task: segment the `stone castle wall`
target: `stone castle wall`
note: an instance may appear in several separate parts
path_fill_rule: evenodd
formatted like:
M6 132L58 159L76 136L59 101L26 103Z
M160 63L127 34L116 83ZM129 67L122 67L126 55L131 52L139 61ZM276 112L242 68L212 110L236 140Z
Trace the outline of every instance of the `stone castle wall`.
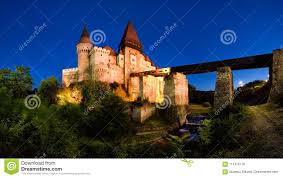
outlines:
M132 119L138 122L142 123L154 114L156 113L156 108L154 104L151 104L147 103L142 106L137 107L133 108L132 115L131 114Z
M142 85L142 89L143 89L141 92L142 98L146 100L151 103L158 103L163 101L164 93L163 94L164 86L164 81L162 77L156 77L149 75L142 77L142 83L139 83Z
M152 103L158 102L162 102L164 97L165 85L164 77L157 77L150 75L139 77L133 77L129 75L132 73L136 73L146 71L156 70L156 67L138 50L127 47L126 46L123 53L115 56L107 49L98 47L94 47L91 49L89 44L77 44L78 60L79 68L71 69L67 69L63 70L62 82L64 86L68 86L72 83L76 82L76 80L81 81L86 78L89 63L91 66L93 78L106 83L116 83L125 85L126 91L130 96L131 100L135 100L139 97ZM167 81L168 85L167 84L168 91L165 92L172 97L172 103L178 105L188 104L188 83L185 75L179 73L172 75L172 83Z
M77 46L78 64L78 80L81 81L86 80L88 76L87 77L87 72L89 65L89 53L93 47L93 45L88 43L79 43Z
M71 68L69 69L64 69L62 72L62 86L64 87L68 87L69 85L78 81L78 68Z
M162 103L164 100L165 93L171 97L172 105L188 105L188 82L185 75L179 73L172 75L170 79L166 81L164 76L159 77L151 75L137 76L131 76L132 73L136 73L155 70L157 69L148 57L143 54L138 50L126 46L118 55L114 55L108 48L92 47L88 44L77 44L78 62L78 68L70 69L63 69L62 81L63 87L68 87L73 83L84 80L89 76L89 72L93 72L91 74L93 79L110 84L115 82L124 87L119 87L119 90L124 90L115 93L126 101L135 101L139 98L147 101L152 104L137 108L134 111L133 116L138 120L143 121L155 112L155 103Z
M124 76L123 69L116 65L110 64L98 64L100 65L96 65L93 70L93 74L94 78L100 81L107 83L113 83L115 82L119 84L123 84L124 82Z

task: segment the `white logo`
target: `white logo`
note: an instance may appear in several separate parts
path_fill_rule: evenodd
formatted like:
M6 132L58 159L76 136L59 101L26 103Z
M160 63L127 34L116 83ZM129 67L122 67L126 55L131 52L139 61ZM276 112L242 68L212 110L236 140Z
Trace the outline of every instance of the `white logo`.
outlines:
M33 94L31 95L29 95L26 97L24 102L26 107L29 109L32 109L39 108L41 104L41 100L37 95Z
M236 42L237 38L237 37L236 33L232 30L226 30L222 31L222 32L220 36L220 39L223 44L228 45L229 45Z
M165 109L170 107L171 105L171 101L170 97L166 95L161 103L156 103L156 108L161 109Z
M14 162L8 162L7 167L8 170L11 171L15 170L17 167L16 163Z
M105 32L99 29L95 29L97 30L92 31L90 35L90 38L93 44L98 45L105 42L106 40L106 34L104 33Z

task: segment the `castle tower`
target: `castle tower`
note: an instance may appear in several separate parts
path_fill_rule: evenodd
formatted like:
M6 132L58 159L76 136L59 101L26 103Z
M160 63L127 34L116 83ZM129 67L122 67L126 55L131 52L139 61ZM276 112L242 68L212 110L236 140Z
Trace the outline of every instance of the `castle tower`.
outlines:
M122 38L119 46L119 50L124 54L124 66L125 78L124 76L125 83L125 87L128 88L128 85L130 73L135 72L135 67L138 63L139 57L141 56L142 52L142 45L139 39L135 29L130 21L129 21L126 27Z
M84 28L81 35L80 40L76 47L77 48L78 62L78 80L81 81L87 79L87 78L89 71L88 72L89 66L89 54L91 50L93 47L93 45L90 40L88 32L86 27L84 27Z

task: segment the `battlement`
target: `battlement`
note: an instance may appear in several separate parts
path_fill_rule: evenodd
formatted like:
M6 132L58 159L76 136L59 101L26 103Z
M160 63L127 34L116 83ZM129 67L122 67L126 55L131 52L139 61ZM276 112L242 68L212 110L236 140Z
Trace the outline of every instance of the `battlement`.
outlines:
M78 68L71 68L67 69L63 69L63 73L76 72L78 71Z
M80 53L88 53L92 50L93 46L92 44L84 43L81 43L77 44L77 51L78 55Z
M86 49L77 49L77 52L78 54L83 52L88 53L90 52L90 49L84 48Z
M99 52L100 53L109 55L110 54L110 50L100 47L95 46L90 52L90 56L91 55L95 52Z

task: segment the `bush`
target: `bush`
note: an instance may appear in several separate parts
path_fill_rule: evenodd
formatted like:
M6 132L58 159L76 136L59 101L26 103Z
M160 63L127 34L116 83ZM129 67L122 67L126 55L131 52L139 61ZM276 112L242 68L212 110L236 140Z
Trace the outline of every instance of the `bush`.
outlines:
M201 106L207 107L211 107L211 104L209 102L205 102L201 104L203 105Z
M99 135L114 139L121 136L132 132L130 125L130 122L128 112L128 104L124 102L121 98L117 96L114 93L110 92L106 94L106 95L99 99L99 102L92 108L93 109L88 111L87 115L85 117L85 125L84 125L87 135L92 137L93 136Z
M37 93L43 101L47 103L48 105L52 104L56 104L57 102L57 95L59 88L59 83L57 79L58 78L52 77L49 78L45 80L42 80Z
M116 82L114 82L110 84L110 88L113 90L116 90L119 86L120 85Z
M199 135L201 142L202 142L206 145L208 145L212 143L213 139L213 133L214 129L213 127L214 125L213 120L205 119L204 121L203 119L202 125L203 123L203 127L199 129Z
M5 87L13 97L18 98L24 97L30 93L32 92L32 79L30 73L30 69L22 66L17 66L14 72L9 69L1 69L0 72L0 88Z
M92 108L92 109L97 106L100 102L102 98L103 98L110 93L110 89L109 86L101 82L97 81L84 81L79 84L80 89L81 87L82 93L82 98L83 96L82 102L82 106L86 108Z
M105 158L112 157L112 147L107 143L103 141L97 140L95 140L83 139L83 144L84 146L80 149L85 152L80 156L84 157L91 158Z

